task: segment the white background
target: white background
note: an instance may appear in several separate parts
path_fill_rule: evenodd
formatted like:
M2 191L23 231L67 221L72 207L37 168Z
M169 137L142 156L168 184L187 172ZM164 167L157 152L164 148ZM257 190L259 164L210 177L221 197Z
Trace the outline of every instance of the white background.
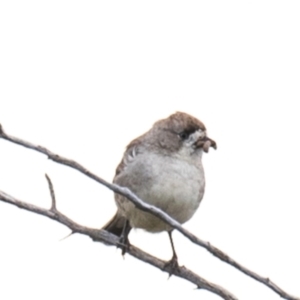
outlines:
M76 160L106 180L111 181L126 145L134 138L149 129L155 121L178 111L190 113L204 122L211 138L217 140L218 148L203 157L207 183L206 193L198 213L184 226L199 237L212 243L246 266L264 276L269 277L289 293L300 296L299 192L300 158L299 128L300 34L299 1L161 1L0 1L0 122L8 133L45 146L57 153ZM168 280L166 274L127 255L123 260L119 250L92 241L78 234L60 242L69 232L68 228L42 217L0 202L0 299L89 299L93 300L114 297L121 299L220 299L216 296L175 277ZM96 228L103 226L116 211L112 193L77 172L49 161L45 156L0 139L0 189L22 200L49 208L50 198L44 173L48 173L54 184L59 209L79 223ZM208 279L225 287L240 299L280 299L272 291L235 270L175 232L174 237L180 263ZM131 243L165 260L172 256L167 233L152 235L138 230L130 235Z

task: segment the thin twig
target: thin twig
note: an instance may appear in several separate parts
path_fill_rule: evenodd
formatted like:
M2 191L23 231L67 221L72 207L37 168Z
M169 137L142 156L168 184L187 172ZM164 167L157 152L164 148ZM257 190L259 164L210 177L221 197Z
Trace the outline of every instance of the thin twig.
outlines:
M140 209L151 213L167 223L180 232L194 243L206 249L215 256L239 270L245 274L268 287L283 298L289 300L300 300L300 298L297 298L290 295L268 278L263 277L243 266L230 257L225 253L208 242L202 240L197 237L182 227L180 223L175 220L158 208L144 202L128 189L114 184L109 183L91 172L75 161L65 158L54 153L44 147L39 146L18 138L8 135L2 130L0 133L0 137L11 142L47 155L49 159L61 164L68 166L82 173L88 177L105 186L111 190L126 197Z
M60 223L65 225L72 230L72 232L78 233L89 236L91 238L95 241L102 242L106 244L118 246L119 241L118 237L104 230L99 230L86 227L78 224L57 210L49 210L24 202L17 199L1 191L0 192L0 200L26 210L45 216ZM198 288L207 290L217 295L226 300L237 300L236 297L223 288L206 280L183 266L181 266L172 270L172 274L187 280L192 283L196 284ZM166 267L166 261L161 260L151 255L132 245L130 245L126 252L138 259L158 268L163 271L168 273L171 271L169 266Z
M45 176L47 180L48 184L51 197L51 208L50 210L55 212L56 210L57 212L56 205L56 200L53 186L52 182L50 178L46 173Z

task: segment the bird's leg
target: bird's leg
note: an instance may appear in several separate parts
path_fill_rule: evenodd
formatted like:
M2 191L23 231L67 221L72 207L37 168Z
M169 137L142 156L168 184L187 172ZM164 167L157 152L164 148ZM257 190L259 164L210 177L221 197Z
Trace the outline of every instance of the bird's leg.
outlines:
M128 237L129 233L131 229L131 227L128 220L127 219L124 223L121 235L120 235L118 248L121 248L122 250L122 255L124 256L126 252L130 245Z
M173 241L172 236L172 231L168 231L168 233L171 244L173 255L170 261L169 261L165 264L164 269L170 268L169 269L169 276L170 278L174 271L174 270L179 267L178 262L177 255L175 250Z

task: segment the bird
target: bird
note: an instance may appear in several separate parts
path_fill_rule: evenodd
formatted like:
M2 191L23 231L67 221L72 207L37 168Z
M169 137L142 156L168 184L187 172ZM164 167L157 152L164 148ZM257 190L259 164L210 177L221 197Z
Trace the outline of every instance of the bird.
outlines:
M184 112L176 112L168 117L155 122L150 130L130 142L125 151L123 158L117 167L113 182L120 186L129 188L134 193L143 201L159 208L181 224L189 220L197 210L204 196L205 184L205 179L202 161L202 154L208 152L210 147L217 149L217 143L208 137L205 125L198 119ZM115 192L115 200L117 207L116 215L102 228L107 231L119 237L123 256L130 245L128 237L131 228L140 228L152 233L156 233L166 231L169 236L173 254L171 260L165 264L173 268L178 266L177 257L172 237L172 227L154 215L139 209L125 197Z

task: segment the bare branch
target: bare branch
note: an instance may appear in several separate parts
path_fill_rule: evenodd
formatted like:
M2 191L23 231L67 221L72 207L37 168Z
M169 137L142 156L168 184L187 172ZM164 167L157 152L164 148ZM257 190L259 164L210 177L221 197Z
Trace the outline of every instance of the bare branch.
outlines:
M54 153L44 147L39 146L18 138L8 135L1 128L0 133L0 138L2 138L9 141L44 154L48 156L48 158L56 162L70 167L93 179L97 182L105 186L111 190L126 197L140 209L148 212L156 216L164 221L180 232L186 237L194 243L206 249L221 260L229 264L250 277L267 286L283 298L289 300L300 300L300 298L293 297L287 293L272 281L269 278L263 277L243 266L230 257L225 253L208 242L200 239L182 227L180 223L173 219L157 207L155 207L144 202L128 189L114 184L109 183L91 172L75 161L65 158Z
M52 209L48 210L19 200L1 191L0 192L0 200L26 210L45 216L60 223L65 225L75 233L78 233L89 236L92 240L111 245L118 246L119 241L118 237L104 230L99 230L86 227L76 223L57 210L53 211ZM196 284L198 288L207 290L217 295L226 300L237 300L236 297L223 288L206 280L183 266L173 269L171 274L180 277L192 283ZM132 245L127 250L128 253L138 259L158 268L163 271L169 273L170 271L170 267L166 267L166 261L161 260L151 255Z

